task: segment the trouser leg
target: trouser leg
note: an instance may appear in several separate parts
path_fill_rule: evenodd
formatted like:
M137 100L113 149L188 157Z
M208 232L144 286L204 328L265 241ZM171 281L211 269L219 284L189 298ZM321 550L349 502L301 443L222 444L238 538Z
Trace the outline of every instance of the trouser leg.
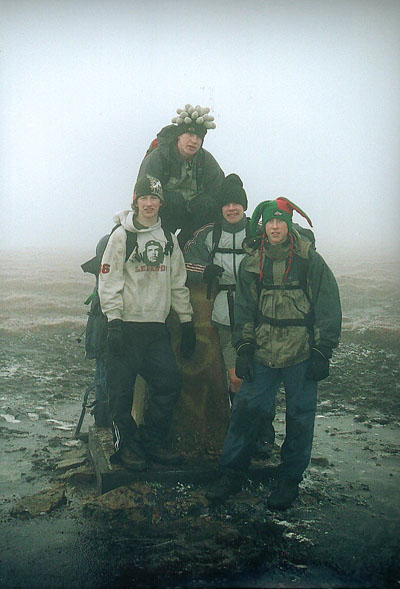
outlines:
M96 401L93 412L96 425L100 427L109 427L111 424L111 417L106 382L106 368L105 359L103 355L96 358L95 379L96 384L95 393L95 399Z
M187 205L182 195L174 191L168 191L164 193L165 205L160 210L160 216L164 227L174 233L179 228L184 227L188 220Z
M286 435L281 450L282 463L279 467L279 479L291 479L298 482L302 481L302 476L310 461L311 455L317 399L317 382L306 379L306 372L309 360L297 365L283 369L283 379L286 395Z
M129 330L125 323L123 327L126 346L124 355L121 357L110 354L107 355L106 364L106 384L109 397L111 416L114 426L114 435L118 438L136 439L137 427L131 413L132 411L134 388L136 378L140 364L141 357L139 344L135 345L130 336Z
M144 417L144 422L147 433L152 439L162 440L167 437L171 423L174 409L180 393L182 380L170 342L169 334L166 326L162 324L154 333L154 337L147 344L147 348L140 371L140 373L149 385L150 389L150 394L148 399Z
M182 249L188 240L192 238L195 231L208 223L213 222L217 219L220 209L215 198L206 193L202 193L197 196L187 203L187 212L185 221L181 226L182 229L178 236L178 241Z
M255 441L259 433L262 416L272 414L276 396L281 379L281 370L273 369L254 362L254 379L251 383L244 381L240 391L235 395L229 429L225 441L220 461L220 467L225 470L247 472L254 450Z
M192 231L194 231L206 224L212 222L214 222L220 213L220 208L217 199L211 195L206 193L202 193L188 202L188 210L190 214Z

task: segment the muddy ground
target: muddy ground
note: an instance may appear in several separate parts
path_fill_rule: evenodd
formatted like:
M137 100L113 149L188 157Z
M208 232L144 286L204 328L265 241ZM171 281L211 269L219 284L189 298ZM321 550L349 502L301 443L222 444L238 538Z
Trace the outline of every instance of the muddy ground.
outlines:
M98 496L94 474L85 442L73 438L85 388L91 383L94 368L92 362L83 360L82 344L76 344L77 331L67 325L6 334L0 353L0 435L3 450L0 478L1 542L0 587L74 587L395 587L400 585L399 552L399 385L399 341L388 331L345 331L328 380L321 383L312 462L301 485L301 495L289 511L272 513L265 507L273 481L271 467L279 461L278 446L269 461L254 461L254 468L266 468L260 482L249 483L241 493L220 506L208 505L202 486L139 483ZM277 444L282 443L284 428L284 395L280 395L276 421ZM94 422L90 415L84 419L83 432Z

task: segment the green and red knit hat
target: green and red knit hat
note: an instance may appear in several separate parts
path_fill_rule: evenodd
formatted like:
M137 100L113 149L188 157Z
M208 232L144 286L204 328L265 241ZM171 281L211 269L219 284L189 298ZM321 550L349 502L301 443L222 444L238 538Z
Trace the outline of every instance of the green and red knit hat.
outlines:
M295 204L285 197L279 197L275 200L262 201L255 209L251 218L250 225L253 235L256 235L258 224L261 217L262 221L262 227L265 228L265 224L272 219L276 218L287 223L289 232L292 230L292 221L293 211L297 212L306 219L312 228L312 222L306 213Z

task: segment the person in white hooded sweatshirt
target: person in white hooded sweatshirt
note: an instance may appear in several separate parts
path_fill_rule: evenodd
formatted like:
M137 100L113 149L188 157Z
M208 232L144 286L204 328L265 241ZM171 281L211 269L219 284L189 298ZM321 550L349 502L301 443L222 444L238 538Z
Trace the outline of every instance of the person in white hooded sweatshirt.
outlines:
M162 187L159 180L147 174L138 179L135 186L132 210L119 212L114 220L121 225L112 232L101 262L99 278L99 295L102 310L108 321L106 368L106 382L109 396L115 447L116 451L111 458L111 462L119 462L131 470L144 470L148 459L165 464L177 463L181 458L169 449L166 442L175 405L181 389L181 376L170 343L170 338L165 322L171 308L177 313L181 326L181 353L184 358L190 358L195 350L196 337L192 319L193 311L190 301L190 293L185 284L187 276L183 257L176 236L162 229L159 212L164 203ZM144 425L138 428L131 414L135 381L139 373L149 385L151 392L148 400ZM136 233L134 249L127 258L127 244L132 237Z

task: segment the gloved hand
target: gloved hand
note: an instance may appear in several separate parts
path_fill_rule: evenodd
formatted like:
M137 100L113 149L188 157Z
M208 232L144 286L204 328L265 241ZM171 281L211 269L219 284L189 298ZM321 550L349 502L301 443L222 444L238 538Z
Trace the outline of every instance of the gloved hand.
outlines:
M107 348L109 353L115 356L121 357L124 353L124 347L123 327L123 323L121 319L115 319L107 323L108 332L107 333Z
M248 382L252 382L254 379L254 368L253 361L254 353L255 349L253 344L249 343L245 343L238 347L236 362L235 371L238 378L246 380Z
M313 348L311 354L310 363L307 369L306 377L310 380L319 381L324 379L329 376L329 359L330 353L326 350L322 351L317 348Z
M181 323L181 339L180 350L183 358L188 359L192 356L195 350L196 342L196 334L194 326L193 321Z
M205 269L203 272L203 280L209 284L216 278L217 278L221 277L224 271L224 270L221 266L214 264L210 264L205 267Z

